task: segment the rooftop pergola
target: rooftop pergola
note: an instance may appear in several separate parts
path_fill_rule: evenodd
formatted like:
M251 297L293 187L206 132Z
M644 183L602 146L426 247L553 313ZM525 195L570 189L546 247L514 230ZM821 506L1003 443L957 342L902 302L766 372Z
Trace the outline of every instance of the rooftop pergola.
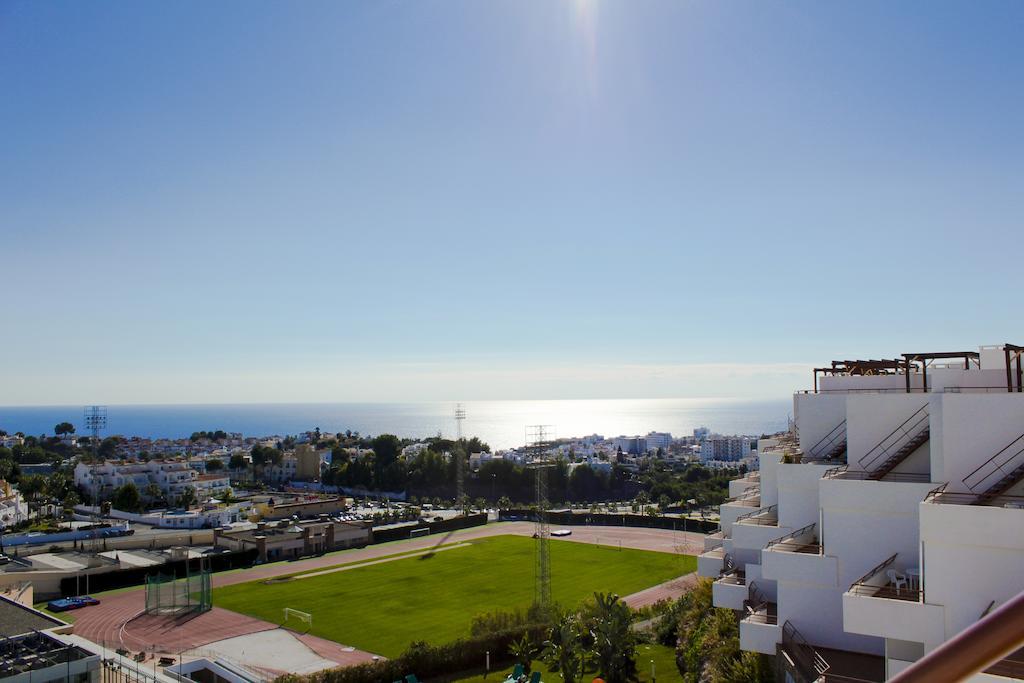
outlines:
M823 375L863 376L904 374L906 379L906 392L910 393L914 390L911 386L911 371L921 372L922 378L922 390L927 391L927 374L929 365L938 360L962 360L964 369L969 370L973 366L980 368L980 353L975 351L946 351L948 352L905 353L898 359L840 360L832 360L830 366L813 368L814 392L819 393L818 385L819 373ZM1024 347L1007 343L1002 346L1005 356L1007 392L1024 392Z
M818 393L818 373L832 375L844 375L848 376L857 375L865 376L878 375L890 375L897 374L904 366L905 361L898 359L883 359L879 360L872 359L868 360L833 360L830 367L813 368L814 382L814 392Z
M1003 348L1006 362L1007 392L1013 392L1013 376L1016 375L1016 392L1024 392L1024 387L1022 387L1022 380L1024 380L1024 372L1022 372L1022 354L1024 354L1024 347L1011 344L1005 344ZM1015 372L1011 370L1011 358L1015 359Z
M980 368L980 353L972 351L956 351L952 352L910 353L902 354L906 362L905 369L907 394L911 392L910 367L912 363L918 364L921 370L923 390L927 391L927 369L929 364L936 360L963 359L964 363L964 369L970 369L972 360Z

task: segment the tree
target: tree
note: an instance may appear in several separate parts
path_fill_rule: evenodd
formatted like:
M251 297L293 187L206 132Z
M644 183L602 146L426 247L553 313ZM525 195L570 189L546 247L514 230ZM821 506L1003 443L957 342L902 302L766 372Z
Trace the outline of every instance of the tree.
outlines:
M210 459L206 462L206 470L209 472L214 472L218 471L223 470L224 466L222 460L214 458Z
M509 653L515 660L523 666L525 673L530 674L533 660L538 653L538 649L534 644L530 637L529 633L524 632L520 639L512 642L509 648Z
M39 494L45 490L46 485L46 481L43 476L36 474L30 474L20 478L18 484L18 488L21 493L30 504L35 502Z
M585 664L585 649L583 645L583 637L582 628L577 616L569 614L563 617L550 629L548 638L544 643L542 657L544 661L552 671L560 673L564 683L575 683Z
M487 508L487 502L483 497L479 497L474 500L474 506L477 510L481 511Z
M154 482L150 482L144 489L143 494L151 502L163 499L163 492L159 485Z
M507 510L512 507L512 503L511 499L507 496L501 496L497 502L498 508L501 510Z
M178 498L177 505L182 508L187 508L196 503L197 501L195 489L190 486L185 488Z
M231 456L228 467L232 470L238 470L247 468L248 463L244 456L240 453L236 453Z
M141 505L141 497L137 487L133 482L128 482L115 490L112 499L112 504L114 508L127 512L134 512L140 509Z
M594 641L594 650L600 675L609 683L626 683L636 676L636 639L631 627L631 613L629 608L617 595L609 594L595 593L593 606L589 609L588 620Z
M54 434L61 436L75 433L75 427L69 422L61 422L54 427Z
M98 448L98 455L104 458L112 456L114 454L116 447L122 440L119 436L111 436L103 439Z

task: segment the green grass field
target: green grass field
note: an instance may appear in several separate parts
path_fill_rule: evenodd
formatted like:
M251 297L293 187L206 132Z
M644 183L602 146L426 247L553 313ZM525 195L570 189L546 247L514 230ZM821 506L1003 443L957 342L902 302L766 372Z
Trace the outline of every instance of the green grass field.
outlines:
M683 679L675 663L675 652L673 648L657 644L639 644L637 648L637 683L650 683L655 680L664 683L677 683ZM502 683L513 668L509 666L491 672L486 675L482 674L476 675L468 674L463 678L457 679L455 683ZM554 673L541 661L535 659L530 669L542 672L542 683L560 683L562 679L559 673ZM590 668L580 680L585 682L593 679L596 675L596 671ZM652 678L652 660L654 664L654 678Z
M468 635L472 616L484 612L530 606L534 590L534 540L519 536L500 536L472 541L472 546L270 585L257 581L217 588L213 592L214 605L280 624L284 606L313 614L312 634L389 657L400 655L412 640L423 640L439 644ZM576 606L596 591L627 595L695 570L696 557L599 546L565 541L551 541L553 599L565 606Z

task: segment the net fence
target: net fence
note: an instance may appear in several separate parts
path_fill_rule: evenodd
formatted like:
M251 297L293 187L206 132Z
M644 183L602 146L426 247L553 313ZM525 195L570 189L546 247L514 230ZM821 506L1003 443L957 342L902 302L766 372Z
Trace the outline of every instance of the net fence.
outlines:
M178 579L174 575L160 574L146 577L146 591L145 610L147 614L177 614L185 612L205 612L212 608L210 571L201 571Z

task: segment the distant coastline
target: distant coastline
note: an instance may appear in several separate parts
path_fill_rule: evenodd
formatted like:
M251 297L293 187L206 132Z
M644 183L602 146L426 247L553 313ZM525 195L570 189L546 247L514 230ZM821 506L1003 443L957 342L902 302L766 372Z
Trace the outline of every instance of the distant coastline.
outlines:
M637 399L464 401L467 416L463 431L466 436L477 436L497 449L523 445L526 425L551 424L557 437L581 436L596 433L608 436L664 431L680 436L691 434L694 427L707 426L718 433L755 435L785 429L792 408L789 400L689 399ZM153 438L183 438L200 429L222 429L254 436L295 434L318 427L325 432L351 430L366 434L392 433L401 437L420 438L440 434L454 436L454 402L426 402L414 403L207 404L179 405L109 405L108 428L102 433ZM24 407L0 407L0 429L28 434L52 433L55 424L68 420L83 434L83 406L28 406Z

